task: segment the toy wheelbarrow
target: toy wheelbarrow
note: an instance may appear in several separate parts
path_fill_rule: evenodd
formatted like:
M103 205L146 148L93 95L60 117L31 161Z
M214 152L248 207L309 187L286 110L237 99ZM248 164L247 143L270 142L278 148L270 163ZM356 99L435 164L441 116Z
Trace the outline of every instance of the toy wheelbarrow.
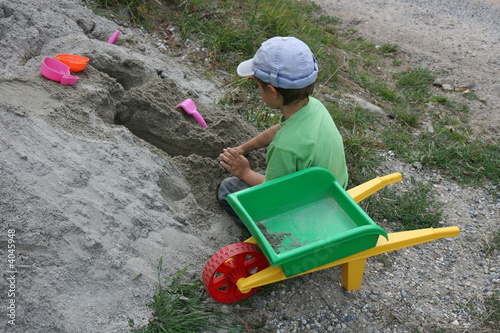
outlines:
M202 274L202 279L205 289L215 301L223 303L233 303L244 299L255 293L259 287L286 279L335 266L341 265L343 285L346 290L356 290L360 288L366 260L369 257L442 238L458 236L460 232L459 227L431 228L387 234L384 229L375 224L357 203L386 186L402 179L401 174L397 173L374 179L347 191L342 188L328 170L317 167L312 167L248 189L228 195L228 201L253 236L244 242L232 244L220 250L209 259Z

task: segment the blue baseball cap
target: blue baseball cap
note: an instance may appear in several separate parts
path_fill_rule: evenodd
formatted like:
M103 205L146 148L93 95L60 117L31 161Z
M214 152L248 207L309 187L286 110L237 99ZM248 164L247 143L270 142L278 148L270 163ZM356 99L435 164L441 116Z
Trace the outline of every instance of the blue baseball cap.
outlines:
M291 89L298 89L306 87L315 82L318 74L318 66L317 61L309 47L302 41L294 37L285 37L277 36L269 39L262 44L255 54L253 58L240 63L237 68L238 75L243 76L253 76L278 88Z

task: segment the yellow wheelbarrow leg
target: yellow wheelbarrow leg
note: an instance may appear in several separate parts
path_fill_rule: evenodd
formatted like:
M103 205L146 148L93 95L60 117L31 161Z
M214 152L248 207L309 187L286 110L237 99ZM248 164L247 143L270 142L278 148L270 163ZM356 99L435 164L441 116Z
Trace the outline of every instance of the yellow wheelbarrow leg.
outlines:
M364 272L366 262L366 258L359 259L348 262L341 265L342 277L343 288L349 291L352 290L357 290L360 288Z
M453 227L435 228L431 228L392 233L389 234L389 241L381 236L376 246L372 248L327 264L291 277L286 277L281 266L269 267L249 277L238 280L237 285L242 293L247 292L254 288L317 271L336 266L341 265L342 271L343 285L346 290L356 290L360 288L365 266L366 258L404 248L432 241L443 238L458 236L461 230L454 225ZM251 237L248 241L252 241Z

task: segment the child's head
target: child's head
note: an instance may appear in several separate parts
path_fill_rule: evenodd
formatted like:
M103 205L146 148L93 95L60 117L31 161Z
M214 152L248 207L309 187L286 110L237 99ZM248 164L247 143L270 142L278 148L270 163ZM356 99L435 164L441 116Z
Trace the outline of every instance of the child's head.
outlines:
M318 73L318 64L313 54L308 46L300 40L294 37L274 37L264 42L257 51L253 58L243 62L238 66L237 71L240 76L252 76L265 84L269 84L276 88L283 97L284 105L291 104L309 96L313 92L314 86Z

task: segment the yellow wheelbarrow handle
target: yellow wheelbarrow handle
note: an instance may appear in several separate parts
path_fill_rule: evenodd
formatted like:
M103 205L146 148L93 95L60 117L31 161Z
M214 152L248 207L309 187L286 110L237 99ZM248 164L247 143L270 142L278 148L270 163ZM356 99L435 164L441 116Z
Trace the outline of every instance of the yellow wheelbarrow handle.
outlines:
M432 228L413 230L394 233L389 233L389 241L380 235L377 245L373 248L361 252L336 261L296 275L297 276L313 272L340 265L342 270L342 284L347 291L360 289L362 279L367 258L381 254L421 244L439 239L458 236L461 230L455 226L452 227ZM237 285L242 293L248 292L253 288L295 277L286 277L280 265L267 268L262 271L251 276L237 281ZM253 238L246 241L252 242Z
M346 192L352 197L354 201L358 203L370 196L384 187L390 184L401 181L402 177L401 173L394 173L392 174L375 178L369 181L355 187Z

